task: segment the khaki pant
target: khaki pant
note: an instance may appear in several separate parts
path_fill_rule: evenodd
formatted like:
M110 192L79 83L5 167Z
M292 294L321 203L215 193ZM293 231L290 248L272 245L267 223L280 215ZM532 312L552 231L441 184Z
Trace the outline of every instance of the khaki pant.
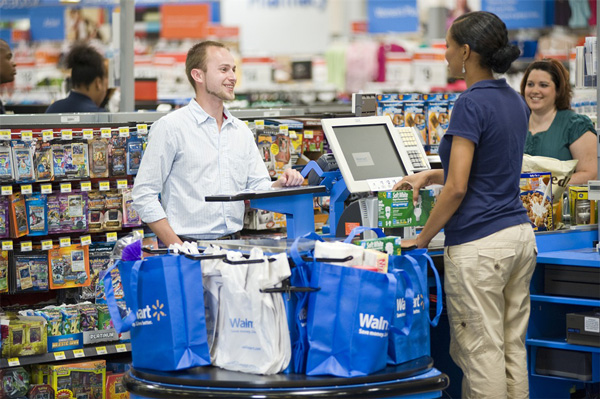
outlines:
M462 398L527 398L529 394L527 360L525 340L530 311L529 286L536 262L537 249L534 234L529 224L522 224L505 229L486 237L465 244L445 247L445 289L451 336L450 353L454 361L463 370Z

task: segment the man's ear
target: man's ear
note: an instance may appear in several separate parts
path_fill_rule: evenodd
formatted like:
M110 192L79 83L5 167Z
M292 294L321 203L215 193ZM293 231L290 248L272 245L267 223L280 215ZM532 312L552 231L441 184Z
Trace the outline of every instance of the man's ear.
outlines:
M204 78L204 74L202 70L198 69L192 69L191 74L191 78L192 76L193 80L199 83L203 83Z

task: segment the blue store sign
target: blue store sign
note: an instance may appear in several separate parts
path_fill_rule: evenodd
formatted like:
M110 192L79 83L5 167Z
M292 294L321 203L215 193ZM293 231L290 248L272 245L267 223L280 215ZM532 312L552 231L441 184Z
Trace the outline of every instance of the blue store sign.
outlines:
M537 0L482 0L482 10L494 13L504 21L508 29L535 28L540 28L545 27L545 1Z
M405 32L414 32L418 30L419 24L417 5L416 0L368 0L368 29L370 33Z
M57 7L39 7L31 9L30 15L31 33L31 38L33 41L46 40L54 40L61 41L65 39L65 25L64 21L65 17L65 8L59 6Z

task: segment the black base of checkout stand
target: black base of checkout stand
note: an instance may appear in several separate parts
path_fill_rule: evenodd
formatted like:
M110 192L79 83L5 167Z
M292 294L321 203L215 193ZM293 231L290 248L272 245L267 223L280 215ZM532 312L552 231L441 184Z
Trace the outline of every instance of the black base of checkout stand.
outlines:
M306 397L317 398L438 398L449 384L448 377L433 367L433 360L429 357L424 357L396 366L392 366L372 375L349 378L344 378L329 376L310 376L294 374L258 375L229 371L214 367L199 367L177 372L166 372L132 369L128 371L123 380L131 399L154 398L168 399L191 398L250 398L281 399Z

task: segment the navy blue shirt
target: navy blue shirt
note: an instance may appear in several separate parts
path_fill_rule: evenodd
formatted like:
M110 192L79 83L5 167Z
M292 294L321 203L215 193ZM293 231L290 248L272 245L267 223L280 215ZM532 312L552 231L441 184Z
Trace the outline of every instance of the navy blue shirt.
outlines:
M479 81L460 95L453 108L448 129L440 144L439 152L444 170L444 181L447 177L453 136L460 136L475 143L475 150L466 194L460 206L445 226L445 246L458 245L482 238L508 227L530 222L520 197L520 176L525 142L528 130L529 110L523 98L507 84L505 79Z
M77 92L71 91L68 97L64 99L56 101L47 108L46 113L78 113L85 112L89 113L106 112L105 108L98 107L91 98L83 94Z

